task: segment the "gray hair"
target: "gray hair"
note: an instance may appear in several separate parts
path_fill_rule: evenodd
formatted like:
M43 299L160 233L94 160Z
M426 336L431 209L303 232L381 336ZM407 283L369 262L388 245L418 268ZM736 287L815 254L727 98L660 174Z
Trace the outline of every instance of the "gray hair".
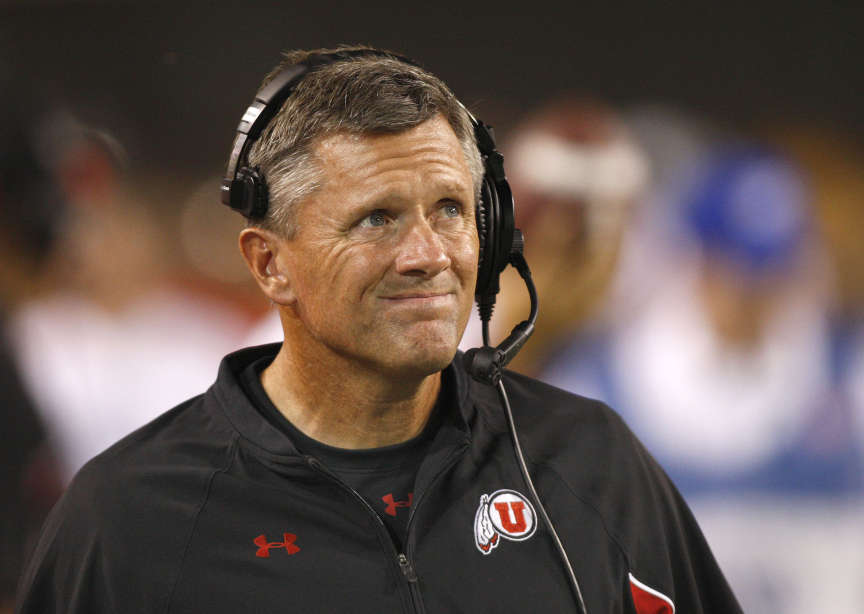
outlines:
M440 114L448 121L460 143L474 183L475 201L479 196L483 173L483 166L469 113L440 79L418 67L404 62L381 51L381 55L358 55L313 69L300 82L251 148L248 158L250 165L259 167L268 185L270 206L265 218L249 223L290 238L297 229L296 205L322 185L323 171L314 154L314 149L321 138L337 133L362 134L404 132ZM337 49L302 50L285 53L282 62L263 80L262 87L284 68L303 61L311 55L366 49L370 47L341 47Z

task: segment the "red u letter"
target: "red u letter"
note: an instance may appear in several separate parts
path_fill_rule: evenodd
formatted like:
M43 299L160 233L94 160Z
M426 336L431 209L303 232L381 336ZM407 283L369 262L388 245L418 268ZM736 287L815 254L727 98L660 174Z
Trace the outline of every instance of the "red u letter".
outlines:
M501 521L501 525L507 532L517 534L524 532L527 527L523 512L525 505L523 501L512 501L508 503L495 502L494 506L498 512ZM513 512L515 522L511 522L508 506Z

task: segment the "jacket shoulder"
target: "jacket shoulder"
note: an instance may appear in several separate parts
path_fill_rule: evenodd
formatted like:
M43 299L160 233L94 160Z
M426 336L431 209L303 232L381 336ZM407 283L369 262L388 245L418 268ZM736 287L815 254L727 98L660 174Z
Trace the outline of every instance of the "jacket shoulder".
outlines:
M617 412L600 401L569 392L536 379L514 372L506 372L505 385L520 432L524 431L528 439L537 438L545 444L541 448L553 454L561 454L571 448L563 438L578 437L581 451L593 444L602 444L602 448L610 452L625 453L633 450L634 436ZM539 456L544 455L538 450Z
M740 609L689 508L668 476L616 412L602 402L579 396L522 375L510 373L505 383L522 445L536 472L552 474L586 507L598 516L608 535L623 555L634 578L670 597L680 611L709 612L736 612Z
M232 434L218 414L208 410L204 395L179 405L134 432L91 460L79 471L47 519L30 562L23 575L19 599L20 612L67 612L154 611L167 605L173 578L179 569L184 548L194 526L198 511L205 504L211 478L228 465L233 445Z

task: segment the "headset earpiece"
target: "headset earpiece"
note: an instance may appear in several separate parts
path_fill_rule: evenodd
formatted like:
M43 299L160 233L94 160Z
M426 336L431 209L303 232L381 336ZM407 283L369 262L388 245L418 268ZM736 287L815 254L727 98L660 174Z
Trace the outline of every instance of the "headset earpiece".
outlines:
M258 167L252 167L244 166L237 171L236 176L232 181L229 193L230 197L229 206L243 215L248 219L259 219L264 217L268 209L268 197L269 191L265 180Z
M510 262L510 255L514 244L515 230L513 197L504 172L503 158L496 148L492 128L472 117L475 134L484 165L484 173L481 190L477 219L480 254L475 295L479 305L491 301L494 305L494 298L499 290L499 275Z

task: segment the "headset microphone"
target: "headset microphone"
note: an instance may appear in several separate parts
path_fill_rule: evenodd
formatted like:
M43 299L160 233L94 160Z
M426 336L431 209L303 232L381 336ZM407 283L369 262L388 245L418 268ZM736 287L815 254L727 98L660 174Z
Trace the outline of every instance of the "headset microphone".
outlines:
M522 252L523 248L522 232L516 229L514 244L510 257L510 264L516 268L525 283L530 295L531 307L529 318L516 325L508 336L501 343L494 347L489 347L488 318L482 317L484 347L467 350L464 359L467 371L477 380L495 386L500 381L502 369L511 361L533 333L538 311L538 298L531 274Z

